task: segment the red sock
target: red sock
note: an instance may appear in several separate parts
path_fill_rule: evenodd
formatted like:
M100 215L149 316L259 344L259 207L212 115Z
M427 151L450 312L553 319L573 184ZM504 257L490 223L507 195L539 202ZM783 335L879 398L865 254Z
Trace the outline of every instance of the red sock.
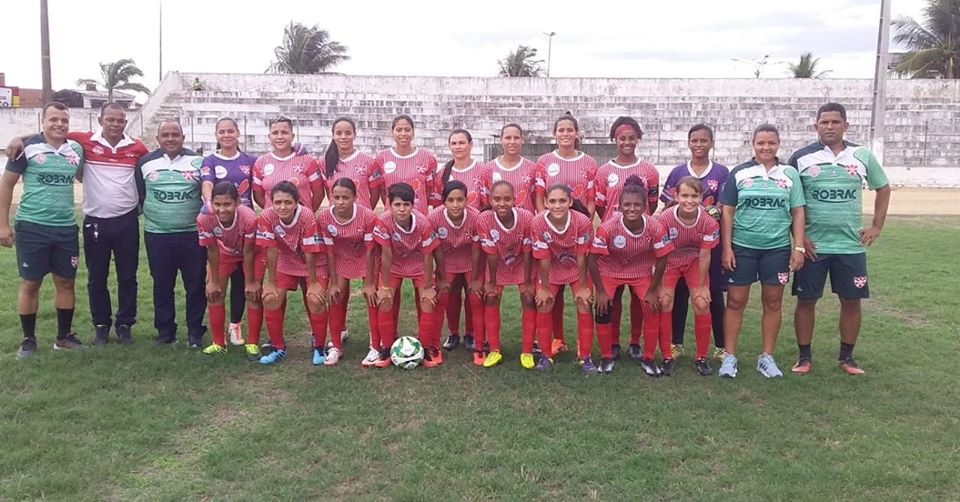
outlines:
M325 348L326 344L326 335L328 319L329 315L328 310L324 309L321 313L310 313L308 310L308 318L313 336L313 348Z
M272 346L278 350L285 350L284 334L283 332L285 312L285 304L278 309L274 310L266 309L264 315L266 322L268 335Z
M612 307L610 311L611 320L610 324L611 328L611 343L620 344L621 330L622 306L623 306L622 295L614 298L612 303ZM599 333L599 324L598 326L598 335Z
M380 345L373 347L378 350L386 350L390 349L396 338L396 325L394 321L393 312L389 311L384 312L384 311L378 311L378 321L380 340Z
M437 320L432 323L432 328L429 339L431 343L430 347L438 346L442 337L443 321L446 316L449 322L449 309L451 303L460 301L457 294L453 294L449 291L437 293L437 304L434 308L434 314ZM459 310L457 315L459 318Z
M345 326L347 310L347 302L345 298L345 301L339 304L334 304L330 307L329 314L330 337L334 347L338 349L342 349L342 343L341 334Z
M643 323L644 317L642 300L635 296L631 296L630 307L630 318L631 330L630 343L632 344L639 345L641 337L643 333Z
M248 328L247 343L250 344L259 345L264 314L262 309L256 309L249 306L247 311L248 319Z
M439 349L439 335L437 331L437 324L442 322L444 315L444 310L438 309L432 312L423 312L420 316L418 323L419 339L422 346L426 348Z
M460 310L461 312L462 302L461 291L458 289L447 293L449 300L444 309L446 316L448 331L452 334L459 334ZM469 329L469 324L467 324L467 328ZM442 332L442 326L440 328Z
M541 352L547 357L553 358L552 347L553 321L552 312L537 312L536 317L536 329L537 337Z
M712 316L708 311L706 314L694 316L695 326L694 328L696 344L696 358L699 359L706 358L708 350L712 326Z
M208 305L208 312L210 323L211 336L213 343L222 346L226 346L225 335L225 305L222 304L218 305Z
M554 339L564 341L564 288L561 286L556 295L552 312L552 335Z
M537 331L537 313L535 309L522 308L522 320L521 324L522 344L522 352L529 354L533 352L533 347L534 341ZM497 346L499 347L500 326L499 305L496 307L488 307L488 309L492 308L496 308L497 316L496 324L497 328ZM494 343L491 340L491 349Z
M380 351L381 342L379 320L379 309L375 307L372 308L368 306L367 308L370 340L370 347Z
M606 323L602 324L598 323L596 326L598 340L601 352L601 358L612 358L612 344L613 336L612 323Z
M466 325L467 329L472 331L474 337L476 350L481 350L486 339L487 333L486 334L484 319L485 321L483 299L479 296L475 294L468 294L466 322L471 323Z
M481 299L480 305L481 309L479 316L475 315L477 311L476 311L474 303L468 299L464 306L464 330L465 334L474 331L474 337L478 336L475 334L477 318L478 316L481 320L483 319L482 310L483 304ZM468 289L465 287L464 294L468 296L477 296L470 294ZM459 313L458 311L457 321L459 324Z
M583 359L591 356L593 340L593 316L589 313L584 313L578 312L577 317L578 349L578 358Z
M483 311L484 327L485 335L489 343L491 352L501 352L500 334L501 330L501 324L499 303L491 306L485 305ZM522 326L522 340L525 348L527 341L527 330L526 326ZM530 332L529 337L530 351L532 351L533 338L534 334ZM527 310L523 310L524 324L526 321Z
M659 312L659 331L658 336L661 353L661 357L664 359L672 358L670 346L672 341L672 312Z
M651 312L646 314L643 325L643 355L644 359L652 359L655 357L659 334L659 315L655 312Z

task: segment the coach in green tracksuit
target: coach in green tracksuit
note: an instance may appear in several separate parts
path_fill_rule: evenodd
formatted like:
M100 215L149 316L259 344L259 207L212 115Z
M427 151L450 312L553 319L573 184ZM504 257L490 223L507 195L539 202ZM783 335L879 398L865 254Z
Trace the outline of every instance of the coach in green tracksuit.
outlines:
M188 347L200 348L206 328L202 323L206 307L205 284L206 251L199 244L195 219L202 205L200 169L203 158L183 146L183 133L179 122L168 120L160 124L157 138L160 148L142 157L137 165L135 177L144 217L144 238L153 285L154 324L157 331L156 346L175 343L177 335L175 296L174 291L178 272L182 277L186 298L186 315Z
M875 156L866 148L845 141L843 136L848 127L845 108L837 103L827 103L818 109L815 126L820 140L795 152L788 162L798 170L806 201L806 265L795 273L792 291L798 300L794 320L800 355L792 371L803 375L812 369L811 345L814 328L816 303L822 297L828 273L833 293L838 296L840 303L839 331L841 340L838 360L841 370L855 376L864 372L853 359L853 350L859 334L861 319L861 300L869 297L869 289L865 248L878 237L884 225L891 192L887 178ZM865 228L862 217L862 192L864 183L877 192L871 225Z

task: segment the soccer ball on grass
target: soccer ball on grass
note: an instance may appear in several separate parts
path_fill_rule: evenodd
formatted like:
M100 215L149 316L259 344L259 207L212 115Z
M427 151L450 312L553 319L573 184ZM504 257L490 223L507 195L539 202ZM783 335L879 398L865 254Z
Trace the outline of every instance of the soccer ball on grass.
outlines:
M409 336L401 336L393 344L390 350L390 357L394 365L402 369L413 369L420 365L424 357L425 353L423 347L417 338Z

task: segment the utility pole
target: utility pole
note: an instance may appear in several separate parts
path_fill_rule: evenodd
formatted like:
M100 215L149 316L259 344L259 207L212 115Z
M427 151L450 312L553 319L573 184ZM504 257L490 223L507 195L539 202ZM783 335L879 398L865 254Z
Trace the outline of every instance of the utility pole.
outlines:
M44 103L51 102L53 97L51 72L50 53L49 24L48 19L48 7L47 0L40 0L41 59L42 81L42 98Z
M162 0L159 3L159 70L158 81L162 81L163 77L163 62L162 39Z
M877 159L882 165L883 161L885 126L886 84L888 68L889 48L889 36L891 9L890 0L881 0L881 13L879 27L875 73L873 88L873 96L870 129L870 137L871 149Z
M552 31L548 33L546 32L542 33L548 37L548 57L547 64L546 77L549 78L550 76L551 59L552 51L552 39L557 33Z

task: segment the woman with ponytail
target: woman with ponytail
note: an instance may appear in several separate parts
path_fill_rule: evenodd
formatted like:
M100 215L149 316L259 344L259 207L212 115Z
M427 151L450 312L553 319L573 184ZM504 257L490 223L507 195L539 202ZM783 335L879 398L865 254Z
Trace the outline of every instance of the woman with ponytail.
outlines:
M332 202L332 196L333 187L339 179L346 178L353 180L356 190L356 202L367 209L373 209L381 197L382 185L382 180L372 172L373 157L359 151L355 146L356 130L354 121L345 117L339 117L332 124L332 140L324 155L320 160L319 167L325 178L327 197Z
M514 203L516 207L525 209L531 212L536 212L538 206L542 206L542 201L536 202L537 198L542 199L542 195L536 189L536 164L530 160L521 156L523 141L523 130L517 123L510 123L502 127L500 135L500 142L502 154L485 165L481 171L479 187L482 210L492 207L491 193L493 185L500 181L505 181L509 183L515 192L514 197Z

